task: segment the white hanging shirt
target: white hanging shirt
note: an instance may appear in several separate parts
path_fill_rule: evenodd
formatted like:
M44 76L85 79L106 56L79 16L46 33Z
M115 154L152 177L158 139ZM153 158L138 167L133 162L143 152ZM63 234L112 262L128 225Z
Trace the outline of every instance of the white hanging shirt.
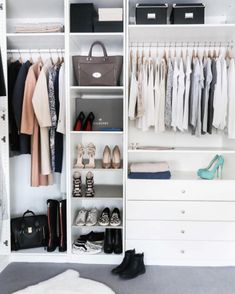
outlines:
M178 101L177 103L178 93L178 80L180 72L179 71L177 60L177 58L175 58L174 63L174 67L173 82L173 86L172 103L172 120L171 125L176 132L177 122L177 109Z
M148 70L149 74L148 83L148 93L146 99L146 112L147 128L154 126L155 120L155 114L154 107L155 109L154 92L154 74L153 61L150 57L149 61Z
M183 60L181 57L179 67L179 71L177 95L177 107L176 120L176 124L177 128L181 131L183 131L183 118L184 112L183 114L184 108L184 102L185 84L185 77Z
M220 125L221 121L221 107L223 103L222 100L223 99L222 94L222 65L221 58L217 58L216 62L217 78L217 82L215 86L214 102L213 105L214 109L213 126L218 129Z
M228 106L229 104L228 111L228 138L231 139L235 139L235 62L233 58L229 61L228 76Z
M191 60L190 56L187 56L186 61L186 69L185 86L184 104L183 123L183 128L184 130L188 130L189 116L189 98L190 94L191 78L192 69L191 68Z

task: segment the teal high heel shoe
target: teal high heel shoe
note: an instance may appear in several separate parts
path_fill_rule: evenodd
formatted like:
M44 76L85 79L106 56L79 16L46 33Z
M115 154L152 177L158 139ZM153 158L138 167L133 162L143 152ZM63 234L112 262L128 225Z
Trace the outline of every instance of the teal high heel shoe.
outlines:
M222 174L224 162L224 157L222 156L215 156L215 157L209 165L208 168L203 169L199 169L197 173L198 176L203 179L212 180L216 177L214 176L217 175L217 178L222 178Z
M198 173L201 173L202 171L209 170L217 159L219 158L219 156L217 153L206 168L200 169L199 168Z

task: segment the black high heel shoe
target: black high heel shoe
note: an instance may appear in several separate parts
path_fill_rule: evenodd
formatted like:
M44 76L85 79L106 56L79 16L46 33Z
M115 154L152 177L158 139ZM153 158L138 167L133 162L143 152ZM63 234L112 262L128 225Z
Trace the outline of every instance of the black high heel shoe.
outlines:
M76 122L74 126L74 131L82 131L83 125L84 125L85 115L83 112L80 112L76 120Z
M92 128L93 122L95 118L94 114L92 113L94 112L90 112L85 121L82 128L83 131L92 131Z

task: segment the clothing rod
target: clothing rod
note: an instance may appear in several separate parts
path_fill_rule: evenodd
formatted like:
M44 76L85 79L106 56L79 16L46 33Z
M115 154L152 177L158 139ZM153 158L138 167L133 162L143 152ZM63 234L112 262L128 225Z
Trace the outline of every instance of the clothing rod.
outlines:
M59 53L63 52L64 54L65 50L63 49L59 49L60 48L56 49L8 49L7 52L10 53Z
M129 45L129 47L151 47L155 48L162 47L173 47L171 48L180 47L203 47L201 46L208 47L212 47L212 48L216 46L217 47L232 47L233 45L233 41L231 40L232 41L222 42L218 42L220 41L214 42L207 41L203 42L153 42L155 43L149 42L131 42Z

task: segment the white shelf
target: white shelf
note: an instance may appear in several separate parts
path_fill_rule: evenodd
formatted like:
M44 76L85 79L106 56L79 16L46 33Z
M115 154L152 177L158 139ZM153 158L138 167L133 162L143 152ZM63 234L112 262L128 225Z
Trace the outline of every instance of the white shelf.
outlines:
M165 181L163 182L172 181L196 181L204 183L202 182L207 182L207 180L204 180L198 177L197 175L197 171L171 171L171 179L167 180L147 179L137 180L147 185L147 182L151 181L152 182L154 181L157 182L161 181L159 182ZM224 173L222 179L219 179L215 178L215 179L210 181L224 182L225 181L235 181L235 175L227 175ZM129 182L134 181L136 180L127 178Z
M97 229L101 229L99 228L108 229L121 229L124 227L122 226L102 226L98 225L92 226L80 226L72 225L72 228L75 229L92 229L90 230Z
M58 248L53 252L47 252L47 250L43 247L38 247L40 248L24 249L25 250L11 251L12 256L13 255L26 255L24 254L31 255L42 255L57 256L55 255L62 256L67 256L67 252L60 252L59 253Z
M78 131L71 131L69 132L73 135L123 135L123 131L116 131L118 132L112 131L90 131L92 132L84 131L76 132Z
M92 99L96 98L101 99L105 99L105 98L109 99L113 98L113 99L117 98L118 99L123 98L123 90L124 90L123 86L107 87L85 87L77 86L73 86L71 87L70 88L70 97L73 98Z
M83 32L85 33L79 32L81 33L70 33L70 37L97 37L106 36L110 37L109 36L113 37L117 36L118 37L124 37L124 33L122 32L93 32L89 33Z
M152 42L155 40L161 42L178 42L192 42L199 41L204 42L215 41L219 42L223 41L225 42L230 41L233 39L235 28L235 24L207 24L203 25L129 25L129 34L130 42Z
M74 172L77 171L83 172L92 171L111 172L123 172L123 163L121 160L121 167L117 169L113 168L109 168L107 169L102 167L102 159L96 159L95 162L95 168L81 168L73 167L72 171ZM85 160L84 163L84 164L88 163L89 160Z
M141 153L139 154L148 153L208 153L231 154L235 154L235 149L225 148L203 148L185 147L177 147L173 149L162 149L158 150L152 149L147 150L139 149L130 149L129 148L128 153Z
M119 185L95 185L94 187L95 193L95 197L74 197L71 199L80 200L92 200L101 199L105 200L106 198L115 199L121 199L123 195L123 187Z
M49 49L47 48L56 49L63 49L65 46L65 34L63 33L18 33L8 33L7 36L7 44L9 49Z

